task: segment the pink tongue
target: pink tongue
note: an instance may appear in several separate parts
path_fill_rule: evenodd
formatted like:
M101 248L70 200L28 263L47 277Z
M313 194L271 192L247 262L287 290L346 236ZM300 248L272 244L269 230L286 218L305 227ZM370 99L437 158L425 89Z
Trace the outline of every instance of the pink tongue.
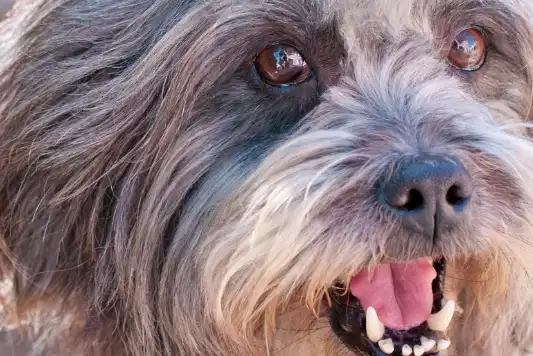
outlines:
M436 278L436 272L432 265L425 258L407 263L381 265L372 271L364 270L351 280L351 293L358 298L364 310L371 306L375 309L380 320L387 328L399 330L407 330L423 323L431 314L433 299L431 281Z

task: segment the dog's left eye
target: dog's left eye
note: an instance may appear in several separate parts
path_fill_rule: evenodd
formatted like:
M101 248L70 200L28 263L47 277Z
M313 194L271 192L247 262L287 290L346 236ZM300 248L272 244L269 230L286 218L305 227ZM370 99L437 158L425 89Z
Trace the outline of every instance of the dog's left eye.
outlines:
M301 53L293 47L286 45L273 45L267 47L260 52L255 61L255 67L262 80L268 84L276 86L286 86L300 84L308 80L311 76L311 69Z
M484 32L480 29L476 27L470 27L460 32L454 39L448 54L448 60L451 65L463 71L475 71L482 67L485 61L487 53L487 46Z

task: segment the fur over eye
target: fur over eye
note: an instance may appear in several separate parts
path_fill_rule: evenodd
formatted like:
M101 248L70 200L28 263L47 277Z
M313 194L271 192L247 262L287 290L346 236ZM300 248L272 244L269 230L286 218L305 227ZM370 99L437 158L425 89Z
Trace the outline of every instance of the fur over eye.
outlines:
M485 34L482 30L476 27L470 27L460 32L454 39L448 54L448 61L452 66L464 71L474 71L480 69L485 62L487 51L487 46Z
M286 86L300 84L308 80L311 76L311 69L301 53L293 47L286 45L271 45L262 50L255 60L255 67L262 80L269 85L280 86Z

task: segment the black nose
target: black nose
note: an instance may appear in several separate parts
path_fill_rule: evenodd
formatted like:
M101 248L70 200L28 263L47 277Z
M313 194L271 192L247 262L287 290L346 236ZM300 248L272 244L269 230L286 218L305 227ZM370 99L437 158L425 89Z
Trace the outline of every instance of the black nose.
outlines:
M397 164L393 172L381 180L378 191L378 198L380 202L400 217L403 224L408 229L433 237L437 234L450 231L457 227L467 210L472 194L472 180L466 169L458 160L449 157L425 155Z

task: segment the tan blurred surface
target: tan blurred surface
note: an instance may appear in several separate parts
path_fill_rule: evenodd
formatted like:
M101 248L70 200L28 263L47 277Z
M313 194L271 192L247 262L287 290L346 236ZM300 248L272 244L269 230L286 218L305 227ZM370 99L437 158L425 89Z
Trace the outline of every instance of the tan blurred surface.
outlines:
M28 354L29 352L27 345L20 341L19 335L16 331L12 331L14 332L4 333L0 332L0 356L23 356Z
M5 13L10 9L13 3L13 0L0 0L0 20L4 17Z

